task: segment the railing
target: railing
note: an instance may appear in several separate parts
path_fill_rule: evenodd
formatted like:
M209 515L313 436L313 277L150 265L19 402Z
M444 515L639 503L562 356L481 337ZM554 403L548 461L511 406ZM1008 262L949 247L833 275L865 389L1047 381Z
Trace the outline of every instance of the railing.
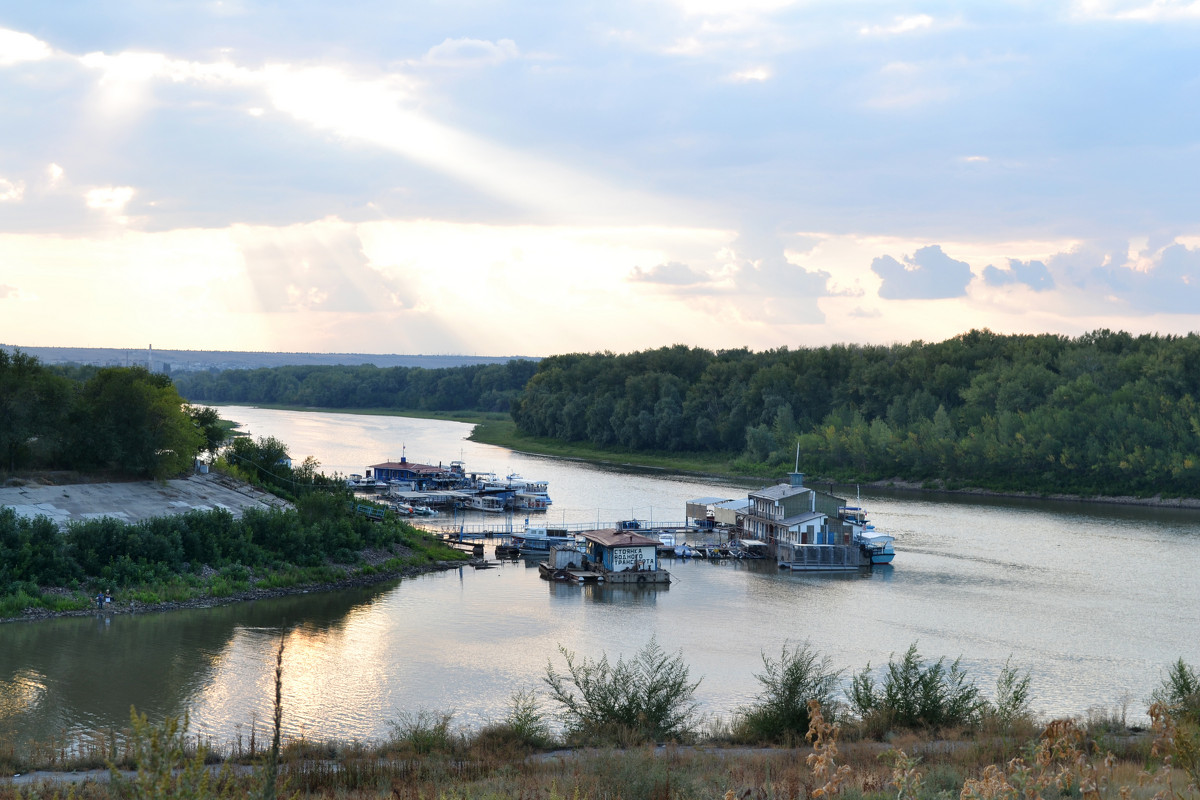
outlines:
M456 523L446 519L407 519L410 525L432 532L453 535L462 534L462 538L477 538L523 534L526 529L524 521L510 520L492 523ZM624 521L608 522L598 521L563 523L539 520L529 525L529 529L544 529L574 533L603 529L621 529ZM648 522L639 520L639 528L627 529L632 533L664 530L695 529L685 522Z

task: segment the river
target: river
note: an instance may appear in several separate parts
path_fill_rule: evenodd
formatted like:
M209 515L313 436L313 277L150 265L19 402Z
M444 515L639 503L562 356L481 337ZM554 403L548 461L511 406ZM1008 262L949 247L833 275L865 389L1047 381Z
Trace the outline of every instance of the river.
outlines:
M864 490L862 501L879 530L896 535L895 565L851 575L789 574L764 563L670 562L674 585L657 590L565 586L543 582L530 561L479 571L466 568L361 590L304 595L203 610L0 625L0 736L47 738L125 726L131 705L155 718L188 712L194 730L224 743L271 719L275 650L284 632L284 733L312 738L379 739L395 724L421 711L453 712L455 723L473 726L502 717L514 691L540 690L548 661L563 666L559 646L589 657L630 655L654 636L666 650L680 653L701 683L696 694L704 714L721 718L753 699L764 653L777 657L783 644L806 641L849 674L900 655L915 641L925 657L956 659L987 694L1006 661L1031 671L1034 709L1045 716L1117 712L1124 705L1131 720L1144 719L1146 698L1175 658L1199 664L1200 512L997 498L933 497ZM448 421L223 407L222 413L256 436L273 436L289 444L293 459L315 456L324 471L347 474L405 454L410 461L432 463L463 459L470 469L548 480L554 502L547 521L683 520L685 500L702 496L745 497L747 485L525 455L466 440L471 426Z

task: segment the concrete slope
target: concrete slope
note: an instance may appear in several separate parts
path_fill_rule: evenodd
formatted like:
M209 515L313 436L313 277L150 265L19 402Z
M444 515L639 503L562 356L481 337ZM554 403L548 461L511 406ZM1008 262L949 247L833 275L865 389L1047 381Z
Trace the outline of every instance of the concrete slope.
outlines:
M226 509L239 518L246 508L289 507L286 501L242 482L214 473L207 473L162 482L152 481L58 485L49 486L37 485L0 488L0 506L13 507L18 515L26 517L47 516L60 525L75 521L107 517L113 517L127 523L155 517L184 513L194 510Z

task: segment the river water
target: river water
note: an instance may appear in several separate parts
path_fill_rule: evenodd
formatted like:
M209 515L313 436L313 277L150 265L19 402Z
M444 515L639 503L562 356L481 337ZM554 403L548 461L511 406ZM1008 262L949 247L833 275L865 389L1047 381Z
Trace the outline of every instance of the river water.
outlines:
M630 655L654 636L667 651L679 651L701 683L696 695L705 714L720 718L754 698L763 655L806 640L848 675L869 665L875 669L916 642L925 657L957 659L987 694L1006 661L1031 671L1034 709L1045 715L1078 715L1127 707L1130 720L1144 718L1145 699L1175 658L1200 664L1200 512L989 498L931 497L863 491L862 501L879 530L896 535L895 565L851 575L780 574L770 563L671 562L674 585L659 590L564 586L543 582L530 561L477 572L469 567L361 590L306 595L192 611L0 624L0 736L41 739L126 725L131 705L155 718L188 712L194 729L222 742L263 729L271 716L275 651L284 636L284 733L312 738L374 739L386 736L394 723L423 711L453 711L455 723L473 726L502 717L514 691L541 688L548 661L563 667L560 646L587 657ZM350 473L403 454L419 463L464 459L470 469L548 480L554 503L546 521L683 520L685 500L701 496L744 497L748 485L619 469L526 455L465 440L471 426L445 421L225 407L221 412L254 436L273 436L289 444L293 459L316 456L325 472Z

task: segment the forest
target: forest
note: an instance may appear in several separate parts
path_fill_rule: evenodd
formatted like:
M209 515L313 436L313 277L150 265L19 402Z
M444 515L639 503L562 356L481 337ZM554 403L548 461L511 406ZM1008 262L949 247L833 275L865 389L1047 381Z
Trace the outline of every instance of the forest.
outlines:
M296 366L187 373L176 378L176 386L182 395L193 403L253 403L321 408L439 411L509 411L511 403L536 371L536 361L513 359L505 363L429 369L418 367L379 368L372 365L340 366Z
M798 446L801 471L847 480L907 480L947 486L1078 494L1196 496L1200 481L1200 336L1139 335L1101 330L1073 338L1056 335L1004 335L974 330L942 342L889 345L847 345L754 352L744 349L714 352L680 345L621 355L606 353L560 355L544 359L511 410L516 425L525 434L640 452L719 452L740 455L740 466L791 470Z

